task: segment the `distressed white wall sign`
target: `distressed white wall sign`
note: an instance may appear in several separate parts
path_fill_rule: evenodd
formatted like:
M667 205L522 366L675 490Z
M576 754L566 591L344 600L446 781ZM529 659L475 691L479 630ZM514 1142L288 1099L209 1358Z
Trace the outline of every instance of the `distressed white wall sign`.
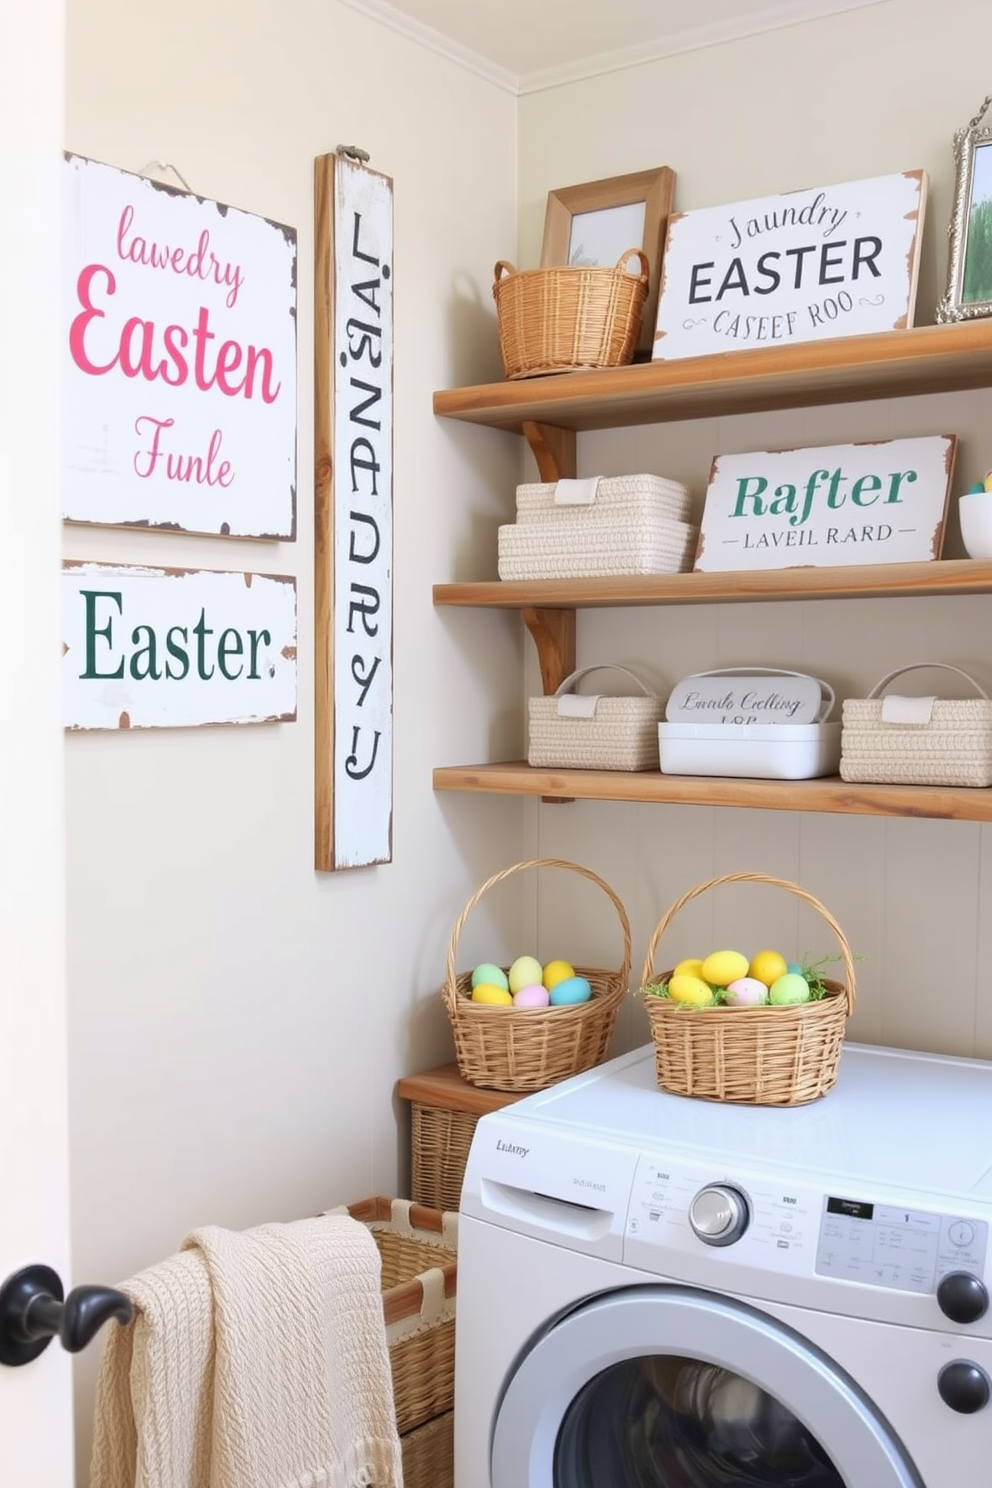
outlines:
M913 323L920 246L928 177L920 170L676 214L669 218L652 358L662 360L904 328Z
M841 566L929 560L940 557L956 449L956 436L925 436L916 438L790 450L721 455L713 459L694 567L699 572Z
M322 871L390 862L392 851L392 669L393 219L392 180L340 155L327 155L315 162L316 276L315 311L316 780L315 863Z
M70 522L175 529L215 535L296 539L296 233L266 219L79 156L68 155L65 162L63 400L64 517Z
M295 578L254 573L172 569L71 561L63 564L63 685L65 726L74 729L118 729L295 721L297 632Z

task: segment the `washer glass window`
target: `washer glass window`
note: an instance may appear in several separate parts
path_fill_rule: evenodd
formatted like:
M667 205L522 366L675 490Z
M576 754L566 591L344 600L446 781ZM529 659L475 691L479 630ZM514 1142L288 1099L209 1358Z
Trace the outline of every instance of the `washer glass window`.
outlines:
M656 1354L627 1360L600 1373L587 1383L571 1403L562 1422L555 1453L554 1485L571 1488L753 1488L845 1488L844 1482L824 1448L787 1407L757 1385L730 1370L686 1357Z

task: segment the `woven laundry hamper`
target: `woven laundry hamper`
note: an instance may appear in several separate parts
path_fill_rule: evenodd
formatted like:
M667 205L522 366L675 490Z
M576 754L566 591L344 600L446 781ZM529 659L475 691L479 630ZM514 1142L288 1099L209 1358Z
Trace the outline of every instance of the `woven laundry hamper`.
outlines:
M455 1302L457 1275L457 1213L446 1213L402 1199L377 1196L326 1211L331 1214L348 1214L369 1228L381 1256L383 1308L392 1377L397 1430L401 1437L453 1409L454 1389Z
M963 669L946 663L917 663L898 668L882 678L865 699L844 699L842 711L840 776L845 781L853 783L878 783L984 787L992 786L992 702L978 682ZM902 697L883 693L891 681L908 672L927 668L937 669L957 675L979 696L949 701L938 697Z
M628 668L611 664L597 664L578 669L567 677L552 695L529 698L529 728L528 765L538 768L566 768L628 771L657 770L660 766L658 725L664 714L665 698L655 695L642 679ZM579 681L592 672L613 672L621 675L638 690L635 695L624 696L577 694L574 690Z
M641 249L628 249L612 268L568 266L521 271L502 259L495 264L493 294L497 311L499 342L506 377L512 379L571 370L616 367L630 362L638 339L649 280L649 261ZM636 257L639 271L631 273L627 265Z

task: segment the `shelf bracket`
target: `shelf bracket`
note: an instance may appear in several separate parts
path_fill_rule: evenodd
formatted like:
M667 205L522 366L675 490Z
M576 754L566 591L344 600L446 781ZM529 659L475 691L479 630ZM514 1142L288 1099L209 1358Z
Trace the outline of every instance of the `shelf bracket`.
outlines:
M577 471L576 434L574 430L527 420L522 421L523 432L536 462L541 481L553 483L562 478L575 478Z
M521 608L521 616L535 643L541 674L543 690L546 696L554 693L558 687L575 669L576 609L529 607Z

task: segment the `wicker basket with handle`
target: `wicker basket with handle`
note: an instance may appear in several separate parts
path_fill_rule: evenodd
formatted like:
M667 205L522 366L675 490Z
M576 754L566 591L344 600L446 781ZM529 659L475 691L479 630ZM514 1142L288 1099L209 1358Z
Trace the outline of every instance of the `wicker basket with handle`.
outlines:
M841 779L853 783L885 783L981 787L992 786L992 701L979 683L964 669L947 663L930 662L909 664L887 673L864 699L843 700L840 771ZM960 699L883 696L889 683L909 671L932 669L956 675L978 696Z
M641 249L628 249L612 268L568 266L519 271L504 259L495 263L493 293L496 304L500 350L507 379L512 379L578 369L610 368L631 362L636 345L649 282L649 261ZM640 271L632 274L626 265L636 257Z
M747 882L768 885L792 894L817 911L831 929L839 947L844 982L825 980L825 997L798 1005L687 1007L646 991L642 998L650 1020L658 1086L669 1092L706 1099L765 1106L805 1105L827 1093L836 1081L846 1022L854 1007L856 992L853 961L848 942L839 924L817 899L793 883L756 872L738 872L706 880L683 894L662 917L651 938L642 973L641 989L667 982L670 973L657 974L654 969L658 945L675 916L697 896L723 885Z
M628 991L631 960L631 938L629 920L624 905L613 889L593 871L576 863L551 857L522 861L495 874L476 891L457 920L450 939L442 995L452 1029L459 1072L464 1080L481 1088L520 1092L536 1091L604 1061L615 1027L617 1012ZM623 946L622 964L614 971L575 966L576 974L587 978L593 991L590 999L583 1004L532 1009L481 1005L471 1001L471 972L457 973L456 962L459 940L468 916L487 892L516 873L551 867L578 874L600 888L612 903L620 924Z

